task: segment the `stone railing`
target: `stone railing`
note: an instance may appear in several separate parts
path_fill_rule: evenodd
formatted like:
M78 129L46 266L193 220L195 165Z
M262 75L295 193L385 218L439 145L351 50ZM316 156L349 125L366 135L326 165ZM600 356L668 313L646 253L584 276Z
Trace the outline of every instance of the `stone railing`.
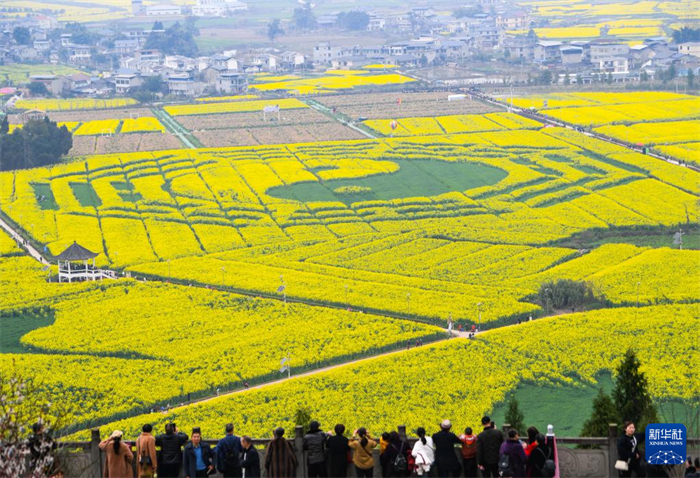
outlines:
M557 437L556 439L561 478L613 478L618 476L618 472L613 468L617 457L617 425L610 424L608 438L577 438ZM91 442L61 442L60 458L66 469L66 478L83 478L102 477L104 469L104 453L97 447L101 440L99 429L93 429ZM296 476L303 477L307 475L305 455L303 451L303 427L296 427L290 440L295 448L299 464ZM700 456L700 439L688 439L688 455L695 457ZM264 462L265 450L271 439L254 439L253 443L260 453L261 463ZM382 476L379 464L379 448L374 450L375 466L374 476ZM415 438L406 438L406 426L399 426L397 430L402 438L413 445ZM218 440L203 440L214 447ZM351 463L348 468L348 476L354 476ZM459 448L455 448L455 452L461 460ZM507 431L510 427L504 424L503 431ZM134 441L126 441L129 445L134 445ZM220 474L215 474L214 477L220 477ZM579 444L587 448L579 448Z

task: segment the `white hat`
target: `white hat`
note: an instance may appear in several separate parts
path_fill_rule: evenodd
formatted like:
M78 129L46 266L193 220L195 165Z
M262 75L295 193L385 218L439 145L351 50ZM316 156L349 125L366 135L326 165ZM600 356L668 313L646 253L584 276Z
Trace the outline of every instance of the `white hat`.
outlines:
M110 438L121 438L123 435L122 431L116 430L111 434Z
M441 424L441 428L446 429L450 429L452 425L450 421L451 420L444 419Z

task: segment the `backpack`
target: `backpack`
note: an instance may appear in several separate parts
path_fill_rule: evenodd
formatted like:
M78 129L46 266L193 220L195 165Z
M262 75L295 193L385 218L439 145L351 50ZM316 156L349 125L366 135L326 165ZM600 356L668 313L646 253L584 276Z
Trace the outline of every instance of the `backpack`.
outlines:
M555 474L556 470L556 466L553 459L549 458L550 452L551 454L551 449L547 449L550 451L545 457L545 461L543 467L539 470L542 477L547 478L553 478ZM544 452L538 447L537 449L544 455Z
M239 467L240 465L239 460L239 456L236 452L233 446L230 446L226 448L224 460L225 468L230 471Z
M508 454L504 454L499 458L498 467L499 476L503 476L505 474L511 475L512 477L512 473L510 469L510 459Z
M393 465L394 472L398 473L403 475L407 473L409 469L408 462L403 452L404 447L405 443L402 443L401 449L400 449L398 454L395 459Z

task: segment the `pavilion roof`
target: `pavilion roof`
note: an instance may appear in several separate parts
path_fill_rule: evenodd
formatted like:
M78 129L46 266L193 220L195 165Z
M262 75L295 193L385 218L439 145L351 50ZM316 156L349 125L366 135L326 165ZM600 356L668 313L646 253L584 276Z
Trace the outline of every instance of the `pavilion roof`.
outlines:
M79 261L91 259L99 255L99 253L95 253L90 251L82 246L78 244L74 241L75 242L57 256L55 257L59 260L75 261Z

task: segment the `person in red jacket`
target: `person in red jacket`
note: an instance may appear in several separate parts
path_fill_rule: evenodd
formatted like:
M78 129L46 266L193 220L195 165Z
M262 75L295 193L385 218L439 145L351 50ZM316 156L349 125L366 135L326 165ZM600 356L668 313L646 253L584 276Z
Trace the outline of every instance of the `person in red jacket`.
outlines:
M459 437L459 438L462 443L461 452L463 460L464 474L465 478L474 478L478 477L477 454L477 436L473 434L472 428L467 427L464 434Z

